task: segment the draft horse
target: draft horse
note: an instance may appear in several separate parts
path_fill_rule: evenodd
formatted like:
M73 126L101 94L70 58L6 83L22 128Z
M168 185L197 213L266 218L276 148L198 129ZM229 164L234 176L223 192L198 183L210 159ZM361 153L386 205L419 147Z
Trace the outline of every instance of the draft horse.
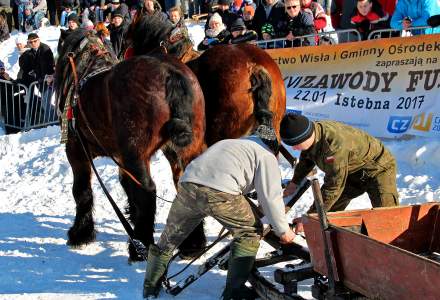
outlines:
M202 55L194 55L192 47L188 47L191 42L187 34L180 34L180 38L176 38L180 32L170 24L155 18L144 17L130 28L132 51L135 56L154 52L159 48L163 48L170 54L182 60L193 57L187 64L196 75L204 93L206 114L206 126L205 141L208 146L222 139L237 138L251 133L258 124L272 125L275 129L278 136L281 119L285 113L286 103L286 93L282 75L277 65L265 51L251 44L224 45L216 46L207 50ZM192 239L194 243L205 238L198 232L199 239Z
M76 202L76 214L73 226L68 230L68 244L74 248L94 241L96 233L93 218L93 198L91 186L91 164L81 146L79 137L85 141L87 150L92 158L99 156L112 156L120 165L120 182L127 195L129 220L134 224L134 236L147 246L153 242L154 220L156 209L156 187L151 177L149 165L151 156L159 149L164 149L170 159L174 178L178 178L184 167L205 148L204 142L205 122L203 93L193 72L181 62L170 55L142 56L118 63L114 56L93 33L79 30L66 37L61 47L55 75L57 97L59 104L59 110L63 111L66 101L72 99L75 87L79 87L75 131L69 131L66 146L66 153L73 172L73 195ZM140 260L133 245L129 243L130 260ZM80 85L75 85L72 64L76 67ZM75 64L69 63L69 56L73 58ZM139 183L134 182L128 173L132 175Z

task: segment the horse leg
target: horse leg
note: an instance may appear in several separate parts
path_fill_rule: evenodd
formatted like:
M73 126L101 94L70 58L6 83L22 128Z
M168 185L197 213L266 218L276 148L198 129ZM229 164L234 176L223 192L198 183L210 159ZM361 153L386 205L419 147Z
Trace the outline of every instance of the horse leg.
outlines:
M128 209L129 217L134 226L134 238L139 240L148 248L150 244L154 243L153 232L154 234L154 223L156 208L156 187L149 173L149 161L146 162L140 159L131 158L129 159L124 159L124 166L141 184L136 183L135 181L121 170L120 182L126 192L128 200ZM128 247L129 251L129 261L142 261L143 259L136 251L136 250L132 243L129 243Z
M195 257L202 251L203 251L206 245L206 237L204 231L204 222L202 221L182 243L179 247L180 255L181 259L190 259ZM162 148L164 154L168 160L170 164L173 173L173 177L174 183L177 190L177 184L179 179L182 174L183 169L183 165L187 164L184 162L185 156L182 152L183 156L179 155L170 147Z
M91 166L79 144L74 139L70 139L66 146L66 154L72 169L74 178L72 191L76 204L76 214L73 226L68 230L68 238L67 245L74 247L78 247L95 241L96 235L93 218L93 195L91 187Z

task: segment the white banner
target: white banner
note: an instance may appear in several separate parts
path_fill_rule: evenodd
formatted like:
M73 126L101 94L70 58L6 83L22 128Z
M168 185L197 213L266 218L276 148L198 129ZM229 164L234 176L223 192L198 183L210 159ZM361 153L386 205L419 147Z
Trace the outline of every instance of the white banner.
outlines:
M378 137L398 137L404 134L428 136L440 138L440 35L425 35L412 37L384 39L328 46L267 50L278 64L284 77L287 94L287 110L299 113L316 120L325 119L337 120L362 129Z

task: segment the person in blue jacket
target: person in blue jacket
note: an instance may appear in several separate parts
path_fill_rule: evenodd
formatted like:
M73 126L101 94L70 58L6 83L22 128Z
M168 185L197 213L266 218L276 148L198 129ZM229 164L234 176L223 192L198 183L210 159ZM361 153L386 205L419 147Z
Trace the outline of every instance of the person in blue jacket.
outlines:
M440 5L439 1L435 0L398 0L394 13L391 19L391 28L396 29L404 30L410 27L427 26L427 21L429 17L435 15L440 14ZM435 29L428 29L424 32L429 33L440 33L440 27ZM420 34L420 31L413 31L413 34Z

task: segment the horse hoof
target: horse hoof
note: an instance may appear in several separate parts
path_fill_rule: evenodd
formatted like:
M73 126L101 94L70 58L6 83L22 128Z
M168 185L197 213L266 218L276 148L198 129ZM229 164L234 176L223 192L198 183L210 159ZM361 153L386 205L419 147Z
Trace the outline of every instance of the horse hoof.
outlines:
M92 243L96 240L96 231L94 230L91 231L86 234L84 232L80 232L72 230L68 230L68 240L66 244L71 247L74 248L78 248L84 245L86 245Z

